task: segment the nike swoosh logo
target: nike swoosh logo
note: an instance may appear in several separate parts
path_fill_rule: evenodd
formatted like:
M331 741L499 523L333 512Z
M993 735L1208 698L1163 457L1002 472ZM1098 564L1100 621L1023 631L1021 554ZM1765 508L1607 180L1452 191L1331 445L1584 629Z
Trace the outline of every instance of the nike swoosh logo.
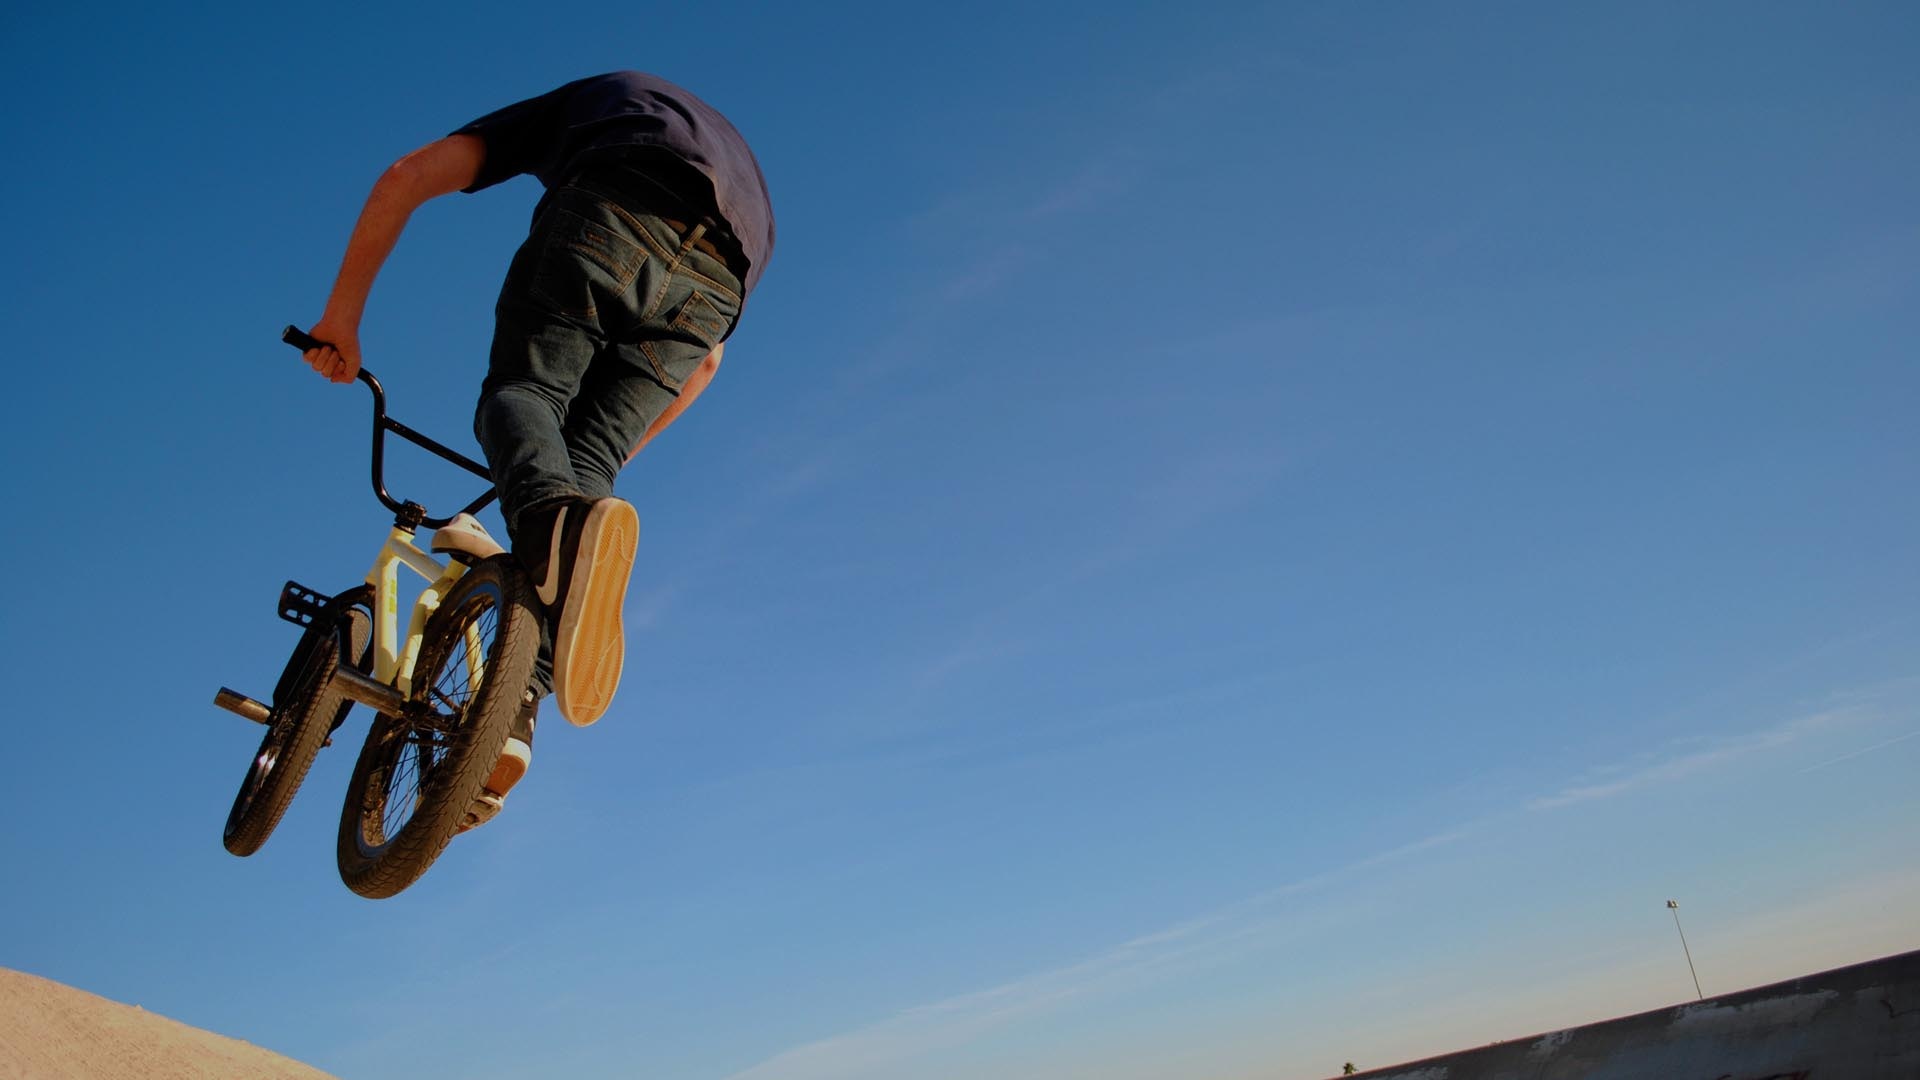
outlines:
M536 594L544 606L551 607L556 601L559 593L560 563L560 548L567 515L571 512L572 506L561 508L555 519L550 540L550 548L546 570L545 580L536 587Z

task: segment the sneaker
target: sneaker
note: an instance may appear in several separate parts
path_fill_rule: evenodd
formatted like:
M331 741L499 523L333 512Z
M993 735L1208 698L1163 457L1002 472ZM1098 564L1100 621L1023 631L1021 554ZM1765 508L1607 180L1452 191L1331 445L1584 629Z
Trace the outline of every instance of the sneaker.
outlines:
M532 754L530 742L534 719L538 706L537 698L530 692L525 697L520 715L498 761L480 793L469 807L465 818L455 833L463 833L493 820L503 807L505 797L524 776L530 764Z
M548 537L544 551L531 551L523 555L538 596L555 622L553 641L554 691L559 711L575 726L588 726L603 716L618 686L624 659L623 605L638 541L639 524L635 508L621 499L569 500L539 514L552 514L550 527L541 517L534 518L532 535Z

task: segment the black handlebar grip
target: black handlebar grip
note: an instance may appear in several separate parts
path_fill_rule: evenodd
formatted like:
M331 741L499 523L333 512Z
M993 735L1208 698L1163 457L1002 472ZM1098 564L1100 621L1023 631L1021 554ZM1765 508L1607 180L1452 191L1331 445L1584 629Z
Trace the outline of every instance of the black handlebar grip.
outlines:
M301 330L295 325L290 324L283 330L282 341L304 352L324 347L327 343L322 342Z

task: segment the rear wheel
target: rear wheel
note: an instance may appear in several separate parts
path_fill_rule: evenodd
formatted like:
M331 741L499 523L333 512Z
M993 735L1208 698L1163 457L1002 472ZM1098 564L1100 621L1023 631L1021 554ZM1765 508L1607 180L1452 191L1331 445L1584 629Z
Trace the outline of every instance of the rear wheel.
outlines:
M404 715L377 717L356 762L341 820L337 856L342 880L356 893L373 899L393 896L415 882L445 849L499 758L532 673L538 650L539 622L522 568L510 555L481 560L455 584L425 627Z
M234 855L247 856L256 852L273 833L330 732L344 720L353 703L329 686L343 656L364 667L371 633L370 590L362 587L337 597L304 633L279 680L265 734L233 803L223 834L223 845Z

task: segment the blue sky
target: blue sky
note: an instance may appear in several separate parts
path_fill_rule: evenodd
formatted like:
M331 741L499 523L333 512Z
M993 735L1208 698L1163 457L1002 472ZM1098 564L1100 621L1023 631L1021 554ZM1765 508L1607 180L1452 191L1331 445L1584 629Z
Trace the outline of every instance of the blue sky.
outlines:
M523 5L282 10L27 6L0 16L11 167L0 180L12 377L0 648L14 694L0 961L293 1055L345 1078L550 1075L727 1078L1317 1077L1684 1000L1693 992L1665 900L1675 896L1708 994L1916 947L1920 662L1919 400L1920 94L1910 5L1611 5L1582 12L1523 5L832 5L630 6L566 27ZM234 860L217 837L257 731L207 704L219 684L265 694L294 636L270 611L284 578L336 590L359 579L387 520L365 488L365 392L325 385L275 340L282 323L315 319L364 190L390 159L498 105L619 66L650 69L699 90L752 140L774 192L780 244L711 394L621 478L645 523L626 684L607 719L583 732L550 720L510 808L394 901L360 901L337 882L331 842L353 749L330 749L264 851ZM526 180L423 208L375 289L362 340L403 421L466 445L494 295L538 190ZM398 461L394 486L435 505L465 500L471 484L428 461Z

